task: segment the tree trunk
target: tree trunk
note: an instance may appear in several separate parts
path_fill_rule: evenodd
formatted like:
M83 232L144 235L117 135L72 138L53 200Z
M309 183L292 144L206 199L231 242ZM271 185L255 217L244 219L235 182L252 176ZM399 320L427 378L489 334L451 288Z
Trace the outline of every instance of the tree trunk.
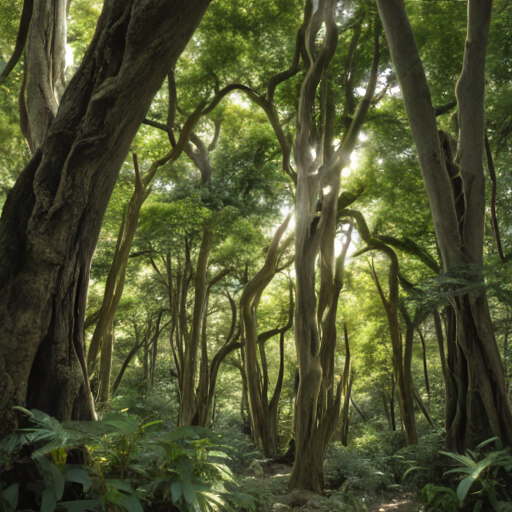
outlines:
M112 322L108 333L104 340L100 363L99 379L98 402L103 403L108 402L110 395L110 385L112 366L112 360L114 349L115 335L114 326Z
M330 92L328 68L337 46L336 1L327 0L307 5L313 10L306 11L307 37L306 46L311 59L308 72L302 84L297 119L297 129L294 144L294 158L297 168L295 243L295 265L297 289L297 303L295 315L295 339L300 379L295 408L295 425L296 457L289 484L290 488L302 488L321 493L323 486L323 462L326 451L339 420L341 397L341 382L336 386L334 382L334 356L337 342L336 327L337 300L343 285L343 272L344 254L336 258L334 248L340 187L341 171L348 163L375 92L378 71L380 26L375 22L374 39L374 57L366 91L339 148L333 149L334 108L330 108ZM320 287L317 304L315 284L315 263L320 255ZM314 115L319 91L320 98L321 123L318 127ZM321 203L321 212L316 208Z
M64 74L65 68L67 20L67 0L34 0L32 16L25 55L25 71L19 100L20 108L21 129L26 139L32 154L42 145L48 129L57 113L59 102L65 87L65 79Z
M178 1L171 6L166 0L138 2L131 0L106 0L91 44L76 74L63 95L60 107L43 143L22 173L6 201L0 221L0 317L4 320L0 326L0 400L3 405L2 432L9 431L14 425L10 405L16 404L39 409L62 420L91 418L93 413L84 354L83 329L90 265L106 206L131 142L156 93L198 24L208 4L208 0Z
M291 215L288 215L276 231L270 245L264 265L256 275L246 284L240 303L241 312L246 339L245 349L246 367L253 435L255 440L260 443L264 456L272 458L278 456L277 423L277 408L282 383L284 363L281 359L279 375L274 394L269 403L268 396L268 378L263 341L258 339L257 320L257 309L262 294L275 275L280 255L280 241L287 228ZM282 337L280 345L282 359L284 339ZM282 330L283 336L285 330L291 328L291 317L289 325ZM285 240L281 245L281 250L288 245ZM258 348L260 349L260 366L257 354ZM291 303L293 309L293 299Z
M194 306L190 338L185 347L183 375L183 388L181 396L179 419L179 426L193 425L196 417L197 411L196 382L197 368L197 357L204 316L207 282L206 276L212 240L212 232L206 228L203 233L196 271Z
M451 179L451 157L445 162L446 153L451 151L450 145L441 146L429 89L412 31L402 0L377 0L412 131L429 200L444 271L457 276L462 276L472 284L472 291L459 293L455 289L450 301L455 314L455 349L448 363L457 381L456 411L447 418L446 448L461 452L494 435L500 437L506 445L512 444L512 415L508 401L502 364L492 325L486 296L483 286L483 232L485 216L485 182L483 169L485 58L492 5L492 0L469 0L467 35L462 71L456 89L459 111L458 151L455 163L461 174ZM463 193L463 201L458 201L453 188L458 185Z

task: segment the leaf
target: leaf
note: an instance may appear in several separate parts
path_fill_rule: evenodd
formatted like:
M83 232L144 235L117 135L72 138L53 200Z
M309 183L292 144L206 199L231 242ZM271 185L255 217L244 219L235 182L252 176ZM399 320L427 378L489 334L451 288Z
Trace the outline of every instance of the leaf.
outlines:
M72 469L65 472L65 477L68 481L77 483L81 483L83 487L83 492L87 492L91 487L92 483L90 478L88 474L84 470L78 469Z
M185 481L183 484L183 495L187 503L194 505L197 502L195 489L193 484L189 481Z
M60 502L59 505L65 507L70 512L80 512L93 511L101 508L101 502L98 500L76 500L78 501Z
M405 472L402 477L402 479L404 479L412 472L418 470L423 470L424 468L416 466L414 466L409 468L405 471Z
M143 429L143 430L151 426L159 424L161 424L164 422L161 420L156 420L145 424L140 428Z
M107 485L130 494L133 494L134 492L133 488L128 484L120 480L114 479L107 479L106 481Z
M171 486L172 499L173 503L177 503L181 497L182 495L182 483L179 481L175 481Z
M5 489L1 491L1 496L10 506L15 511L18 503L19 491L19 485L20 484L16 483L11 485Z
M473 476L472 475L463 479L459 484L457 488L457 497L459 501L460 506L462 506L465 498L468 492L475 480Z
M491 443L495 442L499 442L501 443L500 439L497 437L493 437L484 441L478 445L475 449L477 451L479 451L484 447ZM498 449L500 449L499 445L498 447L497 445Z
M135 433L139 427L135 424L126 420L122 421L118 420L112 420L110 421L103 421L104 424L115 428L123 433L123 434L128 435Z
M198 439L211 439L217 437L211 431L205 428L194 426L183 426L175 429L165 437L169 440Z
M56 465L50 462L45 456L41 455L36 458L36 462L41 470L46 485L46 489L52 488L51 489L57 501L61 499L64 491L65 482L62 474Z
M440 451L439 453L443 455L445 455L462 464L467 467L471 467L471 468L475 466L475 463L470 457L453 453L449 452Z
M34 416L34 415L31 411L24 408L20 406L13 406L12 408L25 414L31 418L35 417Z
M45 488L42 494L41 507L41 512L54 512L57 505L57 501L55 498L55 494L53 489Z
M58 502L62 497L64 492L65 482L64 478L58 467L54 464L50 462L50 470L54 485L55 495Z
M120 501L120 504L129 512L144 512L144 511L141 504L139 500L136 496L132 495L122 495L122 497Z
M222 458L229 459L230 459L229 455L224 452L216 450L212 450L208 452L209 456Z

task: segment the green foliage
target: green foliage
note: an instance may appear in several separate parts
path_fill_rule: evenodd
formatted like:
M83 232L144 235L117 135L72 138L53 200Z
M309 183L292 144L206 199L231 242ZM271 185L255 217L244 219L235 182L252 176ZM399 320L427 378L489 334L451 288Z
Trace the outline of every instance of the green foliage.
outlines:
M215 448L216 436L207 430L196 427L183 427L169 431L160 420L143 424L136 418L120 413L111 413L101 421L84 423L76 422L61 423L40 411L17 408L27 415L33 427L21 429L2 441L0 448L15 460L20 451L28 446L41 478L30 487L42 512L52 512L61 505L71 512L90 509L99 509L112 511L143 512L142 502L157 503L172 503L182 511L212 511L232 510L232 506L240 506L253 511L252 496L239 492L230 468L225 463L229 456ZM7 511L16 507L19 485L15 484L4 489L1 496ZM80 446L82 453L88 460L87 464L71 465L66 463L69 450Z
M469 507L474 511L491 509L499 512L512 511L512 498L509 494L512 488L510 476L512 469L512 455L509 448L503 449L500 439L495 437L485 441L476 447L474 451L466 450L466 456L447 452L439 452L456 462L460 465L449 470L444 474L458 474L461 478L456 490L446 487L427 485L423 491L423 496L431 507L441 506L443 510L456 510ZM488 453L482 453L484 448L494 443L496 450Z

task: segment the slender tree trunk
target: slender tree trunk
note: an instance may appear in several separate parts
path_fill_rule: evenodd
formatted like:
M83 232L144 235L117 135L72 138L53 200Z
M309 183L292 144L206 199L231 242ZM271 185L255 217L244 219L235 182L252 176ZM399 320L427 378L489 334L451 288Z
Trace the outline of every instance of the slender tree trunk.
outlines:
M132 348L126 357L122 365L118 375L116 379L112 388L112 395L114 395L119 387L125 372L130 362L140 349L143 345L136 341L135 345Z
M395 394L396 384L395 379L393 374L391 377L392 383L390 397L390 409L391 423L391 427L392 431L396 431L396 426L395 405Z
M427 392L428 400L428 406L430 410L431 402L430 385L429 381L427 361L426 346L425 339L420 329L418 329L418 332L422 346L423 363L424 373L425 387Z
M115 336L113 323L110 327L108 335L104 339L103 349L102 349L100 365L99 379L98 402L108 402L110 395L110 385L112 366L112 360L114 349Z
M283 374L283 362L280 363L280 373L273 397L269 404L268 395L268 376L263 343L258 341L257 318L257 309L262 294L275 275L280 254L279 245L290 220L289 214L276 231L270 245L264 265L256 275L246 284L240 303L241 313L246 339L245 351L247 376L253 435L256 441L261 443L262 450L266 457L276 457L278 453L277 432L277 408ZM261 366L258 362L257 352L259 347ZM291 328L291 321L287 327ZM285 342L282 338L281 345ZM286 241L282 245L287 246Z
M195 281L195 296L190 339L185 349L183 376L183 389L180 406L179 426L192 425L197 412L196 382L197 368L197 357L204 316L207 282L206 275L212 240L212 232L206 228L203 233L203 236L198 258ZM195 421L197 424L197 417Z
M349 421L349 409L351 396L352 380L350 375L351 367L351 358L348 334L346 322L344 324L345 354L345 363L342 384L342 389L344 393L344 401L340 417L341 419L341 442L343 446L348 446Z
M136 156L134 154L135 188L122 221L119 232L114 256L107 279L101 308L95 330L89 348L87 356L88 370L91 375L94 370L98 352L111 334L111 328L123 291L129 255L137 227L140 210L151 189L148 185L147 180L142 181ZM106 360L102 358L103 364L109 364Z
M21 125L22 131L27 141L32 154L41 146L50 125L57 113L59 102L65 87L65 80L64 75L65 67L67 20L67 0L34 0L31 20L25 56L25 72L19 100Z

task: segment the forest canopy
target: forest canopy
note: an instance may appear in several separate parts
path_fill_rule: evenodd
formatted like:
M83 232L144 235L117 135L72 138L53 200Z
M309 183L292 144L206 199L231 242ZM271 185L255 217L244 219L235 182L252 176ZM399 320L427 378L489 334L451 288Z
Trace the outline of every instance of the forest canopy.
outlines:
M8 510L157 510L162 504L187 510L278 510L246 478L268 479L274 465L290 465L280 485L321 494L328 487L334 494L325 510L360 510L377 493L419 491L434 510L511 506L512 367L509 331L512 320L510 169L512 161L512 7L507 0L214 0L104 0L18 0L1 4L0 23L0 424L2 462L0 503ZM441 476L455 460L465 465L467 480ZM19 464L27 457L33 461L32 479L46 484L30 488ZM481 474L474 469L478 463L491 469Z

